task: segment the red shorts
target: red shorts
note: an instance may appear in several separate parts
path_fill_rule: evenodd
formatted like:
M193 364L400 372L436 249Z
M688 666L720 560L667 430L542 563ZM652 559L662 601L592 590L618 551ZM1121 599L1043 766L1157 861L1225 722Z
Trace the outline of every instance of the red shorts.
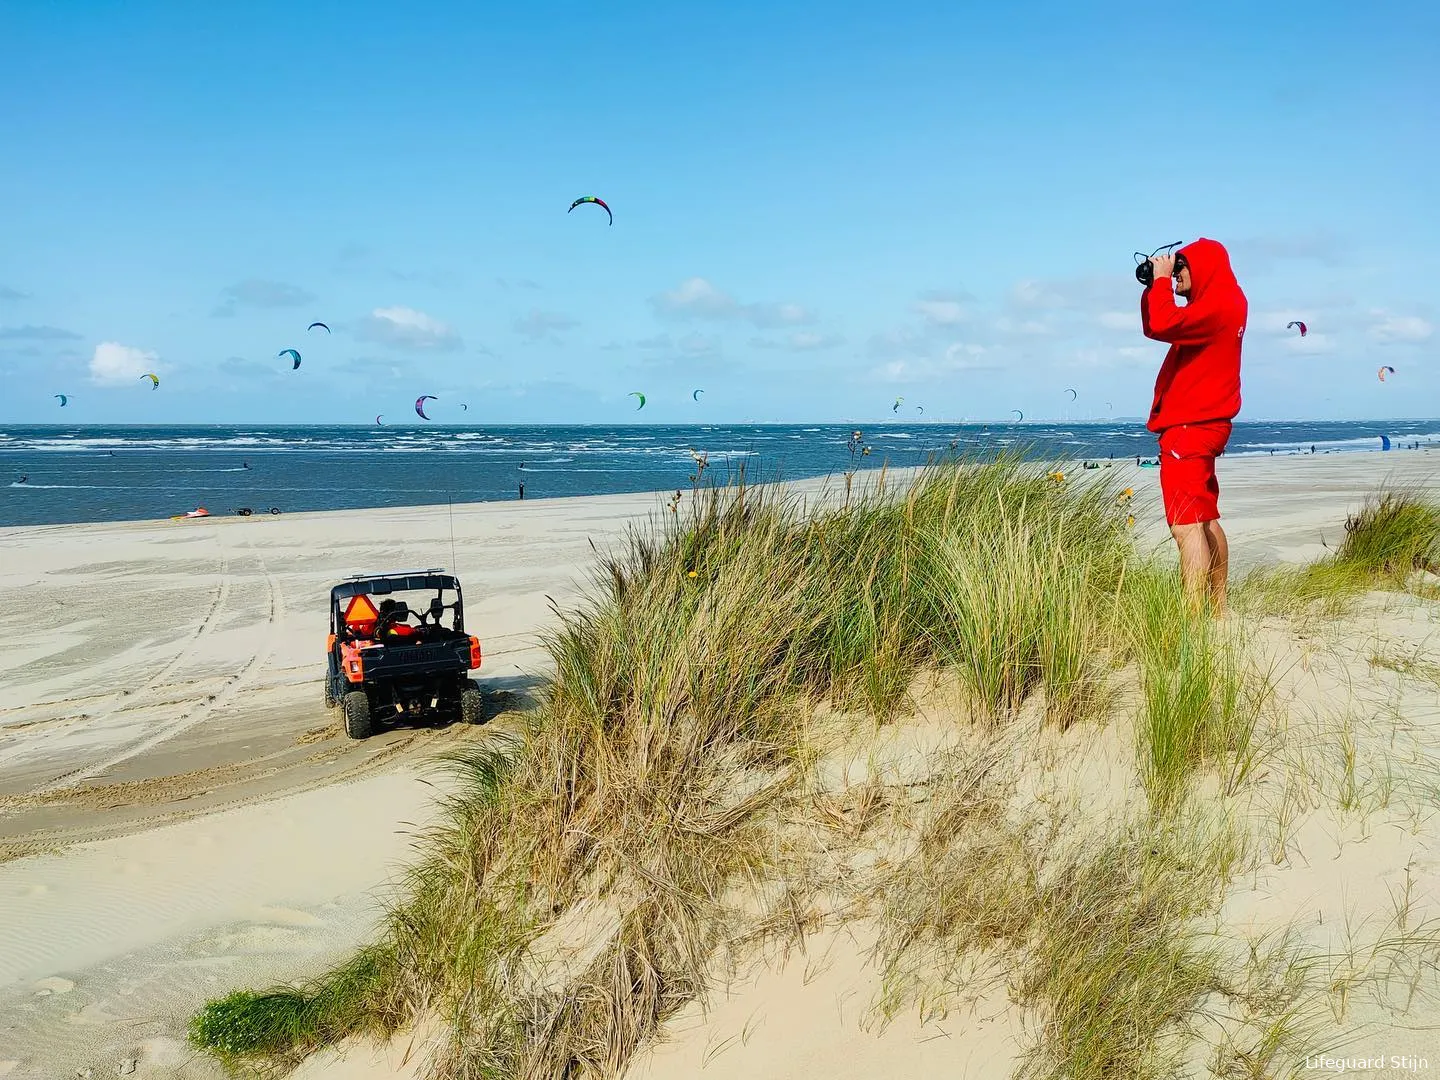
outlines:
M1219 518L1218 501L1219 488L1215 468L1215 458L1224 452L1232 427L1231 422L1222 420L1179 425L1163 430L1159 436L1160 481L1167 522L1171 526L1208 522Z

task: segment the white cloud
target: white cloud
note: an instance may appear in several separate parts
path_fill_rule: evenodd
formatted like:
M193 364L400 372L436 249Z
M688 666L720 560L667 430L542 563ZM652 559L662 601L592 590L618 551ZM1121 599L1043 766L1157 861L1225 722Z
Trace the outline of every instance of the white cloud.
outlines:
M993 357L989 347L969 342L955 342L938 351L928 355L891 359L872 371L872 377L884 382L918 382L950 376L965 371L995 370L1001 366L999 359Z
M911 305L911 310L918 314L928 323L933 326L945 327L957 325L968 321L970 314L966 302L969 298L965 296L933 292L926 295Z
M808 331L798 331L789 335L787 339L790 348L799 351L806 351L833 348L843 344L843 337L836 334L825 334Z
M740 306L734 297L716 287L704 278L692 277L682 282L676 289L664 292L651 299L652 306L660 313L713 318L730 318L739 312Z
M375 309L359 324L358 335L363 339L394 347L451 351L459 348L462 343L459 334L449 325L422 312L402 306Z
M814 315L802 306L791 303L758 303L742 304L733 296L700 276L684 280L676 289L663 292L651 298L651 305L658 315L675 318L697 318L717 320L744 320L761 329L807 324L814 321Z
M97 346L89 364L90 377L93 382L104 385L122 385L132 383L151 371L159 374L158 355L141 349L113 342L105 342Z
M1378 309L1371 311L1372 323L1366 333L1374 341L1380 344L1405 343L1415 343L1428 340L1433 334L1435 328L1428 321L1417 316L1396 315L1384 310Z

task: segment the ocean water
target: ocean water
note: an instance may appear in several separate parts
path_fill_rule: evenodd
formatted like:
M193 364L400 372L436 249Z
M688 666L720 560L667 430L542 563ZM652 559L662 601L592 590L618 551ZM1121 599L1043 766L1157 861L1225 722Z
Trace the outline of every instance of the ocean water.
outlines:
M391 427L361 426L13 426L0 428L0 526L166 518L203 505L213 514L227 514L239 507L287 512L517 499L523 482L527 499L685 488L693 468L691 449L709 454L711 477L743 464L752 480L796 479L842 473L851 464L847 445L852 425L816 425ZM861 428L872 453L862 465L912 466L953 451L978 456L1020 450L1041 459L1153 457L1155 439L1139 422L1095 423L954 424L889 422ZM1380 452L1382 434L1389 437L1395 450L1440 448L1439 420L1391 422L1237 422L1227 453L1235 455Z

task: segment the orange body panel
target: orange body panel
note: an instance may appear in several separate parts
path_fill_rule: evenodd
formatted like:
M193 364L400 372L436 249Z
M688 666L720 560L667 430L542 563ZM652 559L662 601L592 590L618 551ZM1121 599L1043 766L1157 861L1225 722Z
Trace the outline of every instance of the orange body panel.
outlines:
M355 683L361 683L364 677L363 668L363 659L360 654L360 648L369 642L356 642L354 643L343 643L341 647L341 669L348 682Z

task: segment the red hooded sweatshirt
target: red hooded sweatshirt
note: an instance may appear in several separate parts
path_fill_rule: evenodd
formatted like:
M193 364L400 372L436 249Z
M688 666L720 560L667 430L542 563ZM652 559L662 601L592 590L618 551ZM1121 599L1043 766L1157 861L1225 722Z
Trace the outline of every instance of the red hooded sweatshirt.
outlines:
M1227 251L1218 241L1202 238L1180 249L1190 269L1191 291L1185 307L1176 306L1171 277L1157 277L1141 296L1142 323L1145 336L1171 345L1157 377L1148 428L1155 433L1179 424L1232 419L1241 409L1240 379L1241 349L1249 305L1232 271Z

